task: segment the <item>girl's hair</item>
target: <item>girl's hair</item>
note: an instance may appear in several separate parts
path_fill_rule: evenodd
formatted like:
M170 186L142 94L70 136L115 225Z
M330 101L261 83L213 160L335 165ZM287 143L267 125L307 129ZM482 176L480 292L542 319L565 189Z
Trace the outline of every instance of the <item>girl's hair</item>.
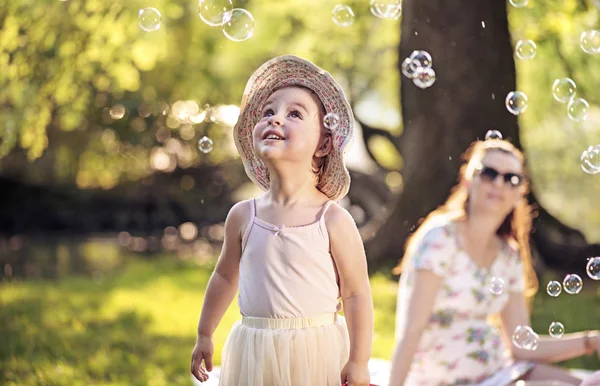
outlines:
M315 91L305 86L297 84L297 85L286 86L273 90L273 93L283 88L296 88L304 90L310 93L315 96L318 102L318 106L319 112L318 118L321 130L321 136L332 139L332 133L331 129L325 127L323 123L323 119L327 113L323 104L321 100ZM312 171L317 177L317 189L322 190L321 187L326 182L322 180L322 176L327 168L329 159L329 154L318 158L313 164Z
M474 141L460 158L464 161L459 170L458 182L452 189L450 194L445 203L426 216L416 231L407 240L405 253L400 264L394 269L394 273L400 273L409 262L412 252L417 246L421 239L421 234L426 232L430 223L443 217L450 219L460 219L468 216L469 195L464 182L472 179L476 168L487 153L492 151L496 151L511 155L521 162L523 169L525 194L529 189L526 166L523 153L508 141L497 139L491 139L484 141ZM530 298L535 294L538 288L538 280L534 270L530 247L530 235L532 224L532 215L531 208L524 196L506 217L496 232L498 236L510 243L517 243L523 267L523 274L526 285L525 295Z

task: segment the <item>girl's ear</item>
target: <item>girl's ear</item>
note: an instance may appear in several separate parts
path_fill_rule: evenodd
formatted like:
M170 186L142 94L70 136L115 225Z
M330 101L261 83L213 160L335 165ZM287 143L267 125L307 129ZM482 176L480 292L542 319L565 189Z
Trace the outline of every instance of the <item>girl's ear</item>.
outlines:
M321 142L315 153L316 158L317 157L323 157L327 155L331 152L333 144L331 136L325 136L321 141Z

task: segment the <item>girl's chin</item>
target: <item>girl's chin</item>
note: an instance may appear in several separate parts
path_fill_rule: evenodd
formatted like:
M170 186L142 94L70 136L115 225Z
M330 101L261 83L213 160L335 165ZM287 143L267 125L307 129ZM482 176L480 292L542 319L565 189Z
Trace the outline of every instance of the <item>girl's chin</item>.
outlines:
M258 157L264 160L274 159L278 159L282 158L283 152L281 149L277 149L270 147L266 147L268 148L264 148L258 149L257 153Z

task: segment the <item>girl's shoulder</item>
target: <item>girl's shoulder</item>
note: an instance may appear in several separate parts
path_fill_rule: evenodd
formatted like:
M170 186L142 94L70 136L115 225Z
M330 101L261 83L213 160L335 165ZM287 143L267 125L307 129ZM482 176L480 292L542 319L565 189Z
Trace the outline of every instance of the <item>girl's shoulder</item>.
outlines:
M252 220L255 213L255 204L254 199L250 199L246 200L240 201L233 205L229 212L227 216L226 223L235 228L240 236L243 235L248 225Z

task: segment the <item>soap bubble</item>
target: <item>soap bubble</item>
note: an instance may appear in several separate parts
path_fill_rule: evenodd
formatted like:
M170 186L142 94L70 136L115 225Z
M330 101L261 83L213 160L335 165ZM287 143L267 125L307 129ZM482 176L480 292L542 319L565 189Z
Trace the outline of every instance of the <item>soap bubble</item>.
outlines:
M528 0L509 0L510 3L513 7L518 8L522 8L528 5Z
M379 18L391 20L397 20L400 18L402 10L402 0L370 0L370 10L373 15Z
M353 24L355 16L353 10L349 6L340 4L335 6L332 11L332 19L335 24L341 27L348 27Z
M592 257L588 262L586 266L586 271L589 277L594 280L600 280L600 257Z
M504 139L503 138L502 134L497 130L488 130L485 136L485 140L495 139L500 140Z
M600 173L600 144L595 146L589 146L588 149L584 150L581 156L580 160L580 164L583 171L588 174L596 174Z
M412 69L411 62L410 58L406 58L402 63L401 68L402 72L407 78L412 79L413 79L415 75L415 71L413 70Z
M572 79L568 78L559 78L554 81L552 88L553 97L558 101L562 103L565 103L569 101L575 96L576 92L576 84Z
M198 14L201 20L208 25L213 27L222 26L226 22L230 12L233 10L232 0L199 0Z
M505 104L508 111L515 115L521 114L525 112L528 106L528 100L527 96L523 92L517 91L511 91L507 96L505 100Z
M583 282L579 275L575 274L568 274L563 281L563 287L565 291L566 292L570 294L577 294L581 291L583 284Z
M413 79L414 84L418 87L422 89L428 88L432 86L436 80L436 76L435 71L431 68L426 68L420 67L415 71Z
M580 39L580 46L585 53L592 54L596 54L600 53L600 31L596 30L588 30L590 31L585 31L581 34Z
M209 138L205 136L199 140L198 147L200 151L206 154L207 153L211 152L213 149L213 141Z
M139 25L144 31L151 32L159 29L161 24L161 14L157 9L153 8L145 8L139 10L138 15L138 21Z
M112 106L109 112L111 118L116 120L120 119L124 117L126 113L126 108L121 104L117 104L113 106Z
M528 60L533 59L536 55L537 45L531 40L519 40L515 46L515 53L518 58L522 60Z
M559 281L550 281L547 286L546 289L548 294L553 297L558 297L562 291L562 287Z
M582 121L586 119L588 114L589 107L589 103L585 99L579 98L574 98L570 100L567 109L569 118L574 121Z
M254 30L254 19L250 12L244 9L238 8L234 9L225 16L225 22L222 26L222 30L225 36L231 41L238 42L244 41L252 37Z
M412 70L415 71L420 68L425 69L431 68L432 64L432 58L430 54L426 51L420 50L415 50L409 58L410 60L409 64Z
M549 335L555 338L561 338L563 335L565 330L563 324L559 322L552 322L549 327Z
M489 290L492 294L496 295L500 295L504 292L505 284L503 279L496 277L492 277L490 280L489 286Z
M522 349L529 350L536 350L538 346L539 342L539 336L528 326L519 325L515 330L512 336L512 341L515 346Z
M340 120L339 116L335 113L327 113L323 119L323 123L325 127L331 130L333 130L337 128L340 122Z

